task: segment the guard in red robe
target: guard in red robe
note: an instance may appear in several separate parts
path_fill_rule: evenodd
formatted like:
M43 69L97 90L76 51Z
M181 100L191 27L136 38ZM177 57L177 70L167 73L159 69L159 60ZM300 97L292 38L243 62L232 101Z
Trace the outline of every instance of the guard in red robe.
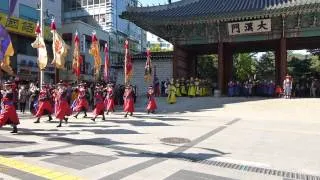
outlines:
M104 101L105 107L107 112L106 114L108 115L110 111L114 112L115 110L114 94L113 84L112 86L112 84L108 84L106 90L106 97Z
M84 112L84 118L88 117L87 116L87 111L89 107L88 101L86 97L86 92L85 85L86 84L82 83L78 85L79 87L79 92L78 97L75 101L75 108L74 106L73 111L77 112L77 114L73 117L77 118L78 115L82 112Z
M103 86L98 84L96 87L94 99L95 105L95 109L94 107L93 113L94 117L90 120L95 121L96 117L100 115L102 115L102 120L105 120L104 109L105 109L104 105L103 90Z
M57 84L58 86L55 101L55 107L56 105L55 111L55 115L58 120L59 118L59 125L56 127L60 127L62 126L62 122L64 119L65 123L68 123L68 118L65 116L70 116L72 112L72 111L69 105L67 98L67 89L66 84L60 82L60 83Z
M156 103L154 90L152 86L151 85L148 89L147 94L148 101L147 106L147 112L148 114L153 113L154 113L157 108L157 104Z
M51 102L52 98L51 98L48 86L45 83L44 85L43 83L42 88L39 94L38 102L39 104L37 112L35 116L37 117L37 120L33 123L40 123L40 118L44 115L48 115L50 122L52 119L51 115L53 112L53 108Z
M12 89L13 83L9 81L4 84L5 91L3 93L3 97L1 103L1 109L2 107L0 114L0 127L4 126L5 125L12 125L13 129L14 130L10 133L18 133L18 130L17 125L20 124L19 119L17 115L15 106L14 105L14 97Z
M124 106L124 112L126 113L124 117L127 117L130 112L130 116L132 116L134 111L134 94L133 89L131 85L127 85L129 86L126 86L125 91L123 96L124 102L123 108Z

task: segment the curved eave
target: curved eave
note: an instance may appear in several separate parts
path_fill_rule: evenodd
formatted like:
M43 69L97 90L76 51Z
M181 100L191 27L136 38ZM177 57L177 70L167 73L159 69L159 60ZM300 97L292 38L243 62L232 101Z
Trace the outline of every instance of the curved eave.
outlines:
M198 24L212 22L227 22L245 20L264 18L293 15L306 13L319 12L320 10L320 3L316 3L314 4L309 4L296 6L286 7L275 9L270 9L253 11L245 12L237 12L221 14L210 14L202 16L191 16L193 15L188 16L170 17L158 16L154 16L144 13L125 11L121 16L121 18L126 19L135 23L138 25L147 21L152 24L158 25L165 24Z

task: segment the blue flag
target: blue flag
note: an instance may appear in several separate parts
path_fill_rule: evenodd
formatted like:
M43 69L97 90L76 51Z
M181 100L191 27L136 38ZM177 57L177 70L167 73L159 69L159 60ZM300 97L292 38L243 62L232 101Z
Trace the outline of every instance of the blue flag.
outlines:
M5 56L13 56L14 54L14 50L12 44L11 39L6 29L0 24L0 61L3 61Z

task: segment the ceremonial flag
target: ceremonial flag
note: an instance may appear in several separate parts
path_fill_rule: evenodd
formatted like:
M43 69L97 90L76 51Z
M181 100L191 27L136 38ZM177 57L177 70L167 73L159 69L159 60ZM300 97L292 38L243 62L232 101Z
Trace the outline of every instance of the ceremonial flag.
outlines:
M0 63L1 69L2 69L6 72L11 75L15 74L14 73L10 65L10 56L12 56L14 55L14 51L11 39L9 34L4 27L0 23Z
M9 9L8 17L10 17L12 15L14 11L18 0L10 0Z
M101 67L101 63L100 48L99 42L96 36L96 32L93 32L92 35L92 42L89 52L93 57L94 59L94 70L95 74L94 72L96 78L100 77L99 76L100 71Z
M57 32L56 29L56 25L54 19L52 19L51 26L51 32L53 35L53 42L52 46L53 50L53 56L54 54L53 60L51 64L54 64L56 68L61 69L65 69L64 64L65 66L65 58L67 55L68 46L66 44L62 38Z
M38 22L36 28L35 32L37 35L36 40L30 45L34 48L38 49L38 65L40 69L41 70L45 70L45 69L47 65L48 58L47 56L47 52L43 37L41 37L41 29L39 24Z
M125 83L126 85L129 84L131 77L132 79L133 71L133 66L131 60L131 58L129 52L129 43L127 39L125 42Z
M105 63L104 68L104 80L108 82L109 80L109 74L110 74L109 70L110 66L109 57L108 50L109 52L108 48L108 44L106 42L104 52L105 54L105 56L104 65Z
M144 78L146 83L150 83L152 78L152 70L151 57L151 53L149 49L148 49L146 53L147 53L147 58L145 66L145 73Z
M73 61L72 65L73 69L73 72L77 77L79 79L81 73L80 70L81 65L83 62L82 56L80 54L80 43L78 35L78 32L76 32L74 40L75 45L73 55Z

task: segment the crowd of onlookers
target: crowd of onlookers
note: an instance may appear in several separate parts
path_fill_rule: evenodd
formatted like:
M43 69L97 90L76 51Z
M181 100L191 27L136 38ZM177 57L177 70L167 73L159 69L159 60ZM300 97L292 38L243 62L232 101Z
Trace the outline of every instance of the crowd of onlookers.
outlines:
M261 81L252 81L250 80L243 83L241 83L238 81L230 81L228 84L228 96L231 97L243 96L247 97L252 96L271 97L274 97L277 93L277 88L274 82L272 81L265 81L267 80Z

